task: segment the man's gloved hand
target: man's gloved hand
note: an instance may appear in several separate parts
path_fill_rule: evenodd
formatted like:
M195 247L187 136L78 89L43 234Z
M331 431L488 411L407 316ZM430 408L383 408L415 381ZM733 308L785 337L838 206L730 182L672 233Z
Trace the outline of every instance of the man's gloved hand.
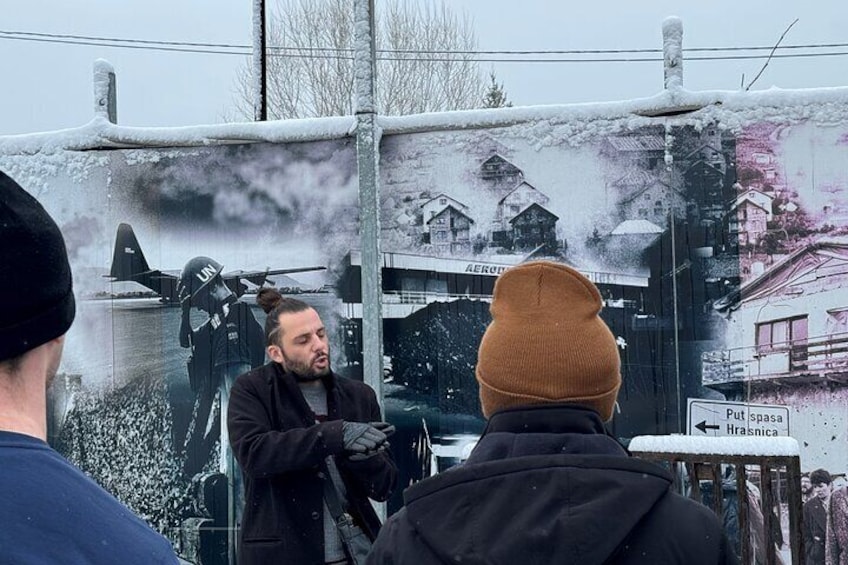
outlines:
M381 444L374 450L369 451L364 453L358 453L360 452L350 454L347 458L351 461L363 461L375 456L385 451L390 445L388 441Z
M377 422L370 422L370 425L382 432L388 437L394 434L396 430L394 425L383 421Z
M380 446L385 443L387 438L386 434L370 424L366 423L343 421L343 446L345 451L363 454L370 451L374 451Z

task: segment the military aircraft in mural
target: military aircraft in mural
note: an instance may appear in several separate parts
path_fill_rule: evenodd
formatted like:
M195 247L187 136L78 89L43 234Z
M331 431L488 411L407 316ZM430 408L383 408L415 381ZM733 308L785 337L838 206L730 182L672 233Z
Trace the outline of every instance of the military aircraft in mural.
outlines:
M179 292L180 271L170 272L153 269L148 265L132 227L126 223L122 223L118 226L111 269L108 277L114 282L131 281L141 284L156 293L162 302L179 303ZM210 280L219 274L225 284L236 297L241 297L249 287L242 281L247 281L257 286L264 286L266 283L273 286L274 282L267 277L302 272L325 270L324 266L299 267L283 269L268 269L260 271L245 271L239 270L221 273L219 264L214 261L207 261L208 265L201 268L195 274L200 278L206 277Z

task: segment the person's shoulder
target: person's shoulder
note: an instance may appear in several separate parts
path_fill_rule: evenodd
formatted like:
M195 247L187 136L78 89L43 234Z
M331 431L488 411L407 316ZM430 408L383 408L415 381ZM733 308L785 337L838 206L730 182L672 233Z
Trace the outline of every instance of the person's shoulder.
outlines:
M260 387L275 375L275 370L273 362L270 362L252 369L238 376L233 387L246 388L253 388Z
M678 519L684 519L688 521L719 529L721 529L721 524L715 513L707 506L675 492L669 491L667 495L656 505L656 512L661 513L669 518L669 523L673 523Z
M371 386L362 381L348 377L342 376L335 372L333 373L338 387L349 392L362 394L377 395Z

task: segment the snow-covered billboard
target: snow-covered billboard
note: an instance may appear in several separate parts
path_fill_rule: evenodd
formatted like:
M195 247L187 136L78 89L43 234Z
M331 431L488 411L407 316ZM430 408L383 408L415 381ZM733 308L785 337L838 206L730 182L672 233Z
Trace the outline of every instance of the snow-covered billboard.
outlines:
M800 442L802 470L824 467L837 477L848 469L846 405L848 365L848 239L847 121L794 112L717 109L677 118L605 117L602 108L537 118L533 112L477 128L472 116L452 124L417 117L408 131L388 120L380 145L380 208L383 300L383 389L386 418L399 428L392 445L404 486L466 457L483 425L474 373L478 343L490 319L488 311L496 276L530 257L569 263L597 284L604 300L603 316L616 336L622 360L623 384L611 431L622 440L645 434L685 433L688 398L788 406L788 432ZM220 520L202 480L231 464L220 459L220 382L204 383L192 369L198 348L194 333L209 316L194 310L188 324L180 317L178 278L182 270L195 268L201 277L220 273L248 313L246 326L262 325L265 315L252 304L256 289L269 283L314 305L330 328L334 368L343 375L362 379L362 291L355 144L349 136L314 142L306 129L295 142L9 154L0 157L0 167L43 201L67 237L80 306L51 406L50 440L57 448L166 535L190 558L192 519ZM391 513L402 505L400 487L388 504Z

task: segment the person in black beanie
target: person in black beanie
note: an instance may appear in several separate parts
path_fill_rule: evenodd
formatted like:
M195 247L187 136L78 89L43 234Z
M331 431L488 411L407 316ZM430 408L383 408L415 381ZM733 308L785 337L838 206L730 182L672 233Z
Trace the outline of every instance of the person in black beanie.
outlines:
M47 390L56 374L61 359L65 336L76 315L70 266L62 234L54 221L39 203L8 176L0 171L0 502L0 563L81 563L98 564L127 563L150 564L178 563L169 543L47 444Z

